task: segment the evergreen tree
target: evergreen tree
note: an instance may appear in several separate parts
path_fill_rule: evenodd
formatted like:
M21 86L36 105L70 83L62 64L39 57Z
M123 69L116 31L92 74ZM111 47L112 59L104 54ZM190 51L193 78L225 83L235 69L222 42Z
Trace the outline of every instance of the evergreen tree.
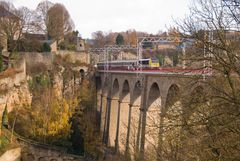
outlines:
M51 52L51 48L49 44L45 42L42 47L42 51L45 52Z
M124 39L122 35L120 34L118 34L116 38L116 45L123 45L124 43Z

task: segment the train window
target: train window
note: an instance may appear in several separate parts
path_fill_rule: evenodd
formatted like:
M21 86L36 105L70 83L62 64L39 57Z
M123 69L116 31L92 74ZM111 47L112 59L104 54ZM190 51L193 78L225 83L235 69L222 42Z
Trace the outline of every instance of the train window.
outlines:
M159 63L159 60L155 59L154 60L153 58L152 63Z
M143 65L148 65L149 64L149 60L142 60L139 62Z

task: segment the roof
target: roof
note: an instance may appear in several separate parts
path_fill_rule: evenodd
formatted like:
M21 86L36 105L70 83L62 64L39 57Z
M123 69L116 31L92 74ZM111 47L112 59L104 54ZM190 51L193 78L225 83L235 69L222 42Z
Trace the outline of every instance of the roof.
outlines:
M47 39L47 36L44 34L39 34L27 33L23 33L25 39L32 40L38 40L39 42L46 43L50 45L54 43L56 41L51 39L51 40Z
M24 37L27 39L36 39L40 41L45 41L47 38L48 37L44 34L37 34L27 33L23 33Z

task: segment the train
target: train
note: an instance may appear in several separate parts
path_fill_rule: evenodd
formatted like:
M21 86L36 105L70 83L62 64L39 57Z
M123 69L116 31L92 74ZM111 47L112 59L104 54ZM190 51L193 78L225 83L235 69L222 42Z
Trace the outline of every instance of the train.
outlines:
M134 70L138 69L139 66L142 66L142 68L147 69L152 69L159 68L160 66L159 61L158 59L146 58L148 59L132 60L118 60L114 61L102 62L97 63L97 69L100 70L106 70L106 68L107 66L109 70Z

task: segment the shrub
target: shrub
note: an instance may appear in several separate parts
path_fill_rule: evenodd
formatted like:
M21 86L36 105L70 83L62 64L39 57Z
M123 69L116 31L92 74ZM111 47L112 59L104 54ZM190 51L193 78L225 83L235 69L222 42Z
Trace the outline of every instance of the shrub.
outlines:
M45 42L46 43L43 43L42 47L42 51L45 52L51 52L51 48L49 44Z
M76 46L74 44L70 44L68 45L67 46L67 50L75 51L76 50Z
M32 65L28 68L27 69L27 74L30 75L35 75L40 73L44 73L48 71L48 68L46 64L40 62L38 63L37 63L33 65Z
M58 46L60 49L61 50L65 50L66 48L66 44L63 40L63 42L60 42Z
M162 54L158 54L157 56L156 54L157 59L159 60L160 66L164 66L164 56Z

